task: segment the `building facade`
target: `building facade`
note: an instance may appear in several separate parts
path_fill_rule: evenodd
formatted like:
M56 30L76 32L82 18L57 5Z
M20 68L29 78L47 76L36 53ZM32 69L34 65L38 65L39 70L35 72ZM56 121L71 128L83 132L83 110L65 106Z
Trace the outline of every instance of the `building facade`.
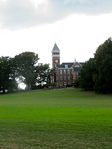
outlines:
M53 68L55 73L54 75L53 82L56 83L57 88L58 87L68 86L72 85L74 81L78 78L80 71L81 67L83 64L84 63L80 63L75 61L76 62L72 62L64 63L60 64L60 50L57 45L58 44L55 44L52 50L52 68Z

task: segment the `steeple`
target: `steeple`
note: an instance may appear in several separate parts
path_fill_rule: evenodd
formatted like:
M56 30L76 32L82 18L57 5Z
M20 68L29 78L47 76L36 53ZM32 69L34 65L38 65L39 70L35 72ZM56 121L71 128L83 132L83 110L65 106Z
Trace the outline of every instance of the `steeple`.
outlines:
M55 42L53 49L52 48L52 52L60 52L60 50Z
M52 50L52 67L55 68L56 68L57 65L60 65L60 50L55 42L53 49Z

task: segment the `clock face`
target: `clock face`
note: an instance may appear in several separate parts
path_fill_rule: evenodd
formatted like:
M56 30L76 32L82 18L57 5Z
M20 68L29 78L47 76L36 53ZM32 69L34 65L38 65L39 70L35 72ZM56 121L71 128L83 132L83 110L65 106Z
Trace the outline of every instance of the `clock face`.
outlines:
M56 63L58 63L58 60L55 60Z

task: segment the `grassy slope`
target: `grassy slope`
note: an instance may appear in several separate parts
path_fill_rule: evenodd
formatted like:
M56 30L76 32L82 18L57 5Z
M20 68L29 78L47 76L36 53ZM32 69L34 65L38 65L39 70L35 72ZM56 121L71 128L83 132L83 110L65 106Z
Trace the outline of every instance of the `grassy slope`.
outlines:
M70 89L66 90L42 91L12 94L8 95L0 95L0 147L3 149L111 149L112 147L112 95L98 95L91 92L82 92L79 90Z

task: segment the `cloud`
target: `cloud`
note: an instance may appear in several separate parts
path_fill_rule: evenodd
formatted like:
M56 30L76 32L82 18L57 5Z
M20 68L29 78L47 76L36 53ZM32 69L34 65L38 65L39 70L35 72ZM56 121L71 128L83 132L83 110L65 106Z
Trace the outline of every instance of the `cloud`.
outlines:
M44 3L37 3L37 7L36 5L36 1L32 0L8 0L4 2L1 2L0 7L0 22L2 22L1 26L3 27L12 28L20 28L29 27L37 24L44 23L47 21L47 17L48 19L50 18L49 11L50 10L47 10L49 6L43 2ZM32 2L33 1L35 2Z
M62 1L58 0L52 0L52 1L56 6L58 8L63 11L64 10L66 12L83 13L86 14L94 14L107 13L112 12L112 1L110 0L60 0Z
M1 0L0 3L0 27L2 27L12 29L24 28L38 25L39 24L49 23L61 19L61 18L73 13L80 13L90 15L106 13L111 13L112 11L112 0Z

